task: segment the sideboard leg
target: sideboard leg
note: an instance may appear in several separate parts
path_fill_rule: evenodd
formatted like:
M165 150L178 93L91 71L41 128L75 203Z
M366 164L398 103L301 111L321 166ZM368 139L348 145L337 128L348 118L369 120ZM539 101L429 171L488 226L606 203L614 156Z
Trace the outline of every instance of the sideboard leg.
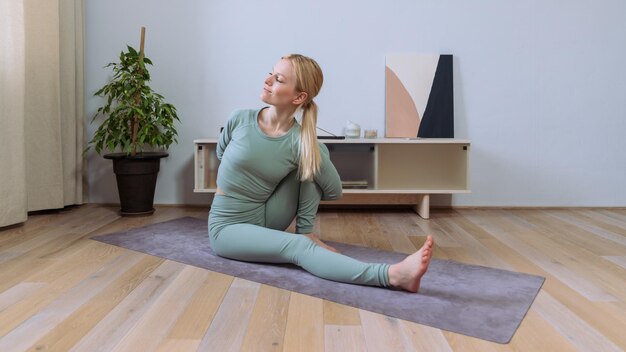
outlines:
M419 201L414 207L414 211L423 218L425 219L429 219L429 194L424 194L419 196Z

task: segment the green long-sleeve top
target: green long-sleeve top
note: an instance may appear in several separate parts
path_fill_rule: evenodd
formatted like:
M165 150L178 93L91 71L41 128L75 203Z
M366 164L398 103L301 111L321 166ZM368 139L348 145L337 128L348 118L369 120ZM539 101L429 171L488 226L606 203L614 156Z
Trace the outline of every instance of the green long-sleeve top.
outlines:
M299 141L301 126L296 122L286 134L278 137L271 137L262 132L258 124L257 118L261 108L251 110L236 110L230 116L219 138L216 150L217 156L221 162L218 170L217 181L217 186L226 194L233 197L254 202L265 202L273 192L282 179L299 166ZM342 194L341 181L336 169L330 160L328 150L323 143L318 143L320 149L321 159L320 172L314 177L314 181L319 185L323 192L322 200L333 200L341 198Z

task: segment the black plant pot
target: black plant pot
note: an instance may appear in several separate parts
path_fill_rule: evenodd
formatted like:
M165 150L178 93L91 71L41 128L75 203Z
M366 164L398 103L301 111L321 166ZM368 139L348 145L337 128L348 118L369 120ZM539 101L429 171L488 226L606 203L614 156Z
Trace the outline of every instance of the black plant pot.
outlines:
M165 152L144 152L132 157L124 153L113 153L104 155L104 158L113 160L113 166L116 176L121 208L120 213L123 215L149 215L155 212L153 205L157 178L160 167L160 159L169 155Z

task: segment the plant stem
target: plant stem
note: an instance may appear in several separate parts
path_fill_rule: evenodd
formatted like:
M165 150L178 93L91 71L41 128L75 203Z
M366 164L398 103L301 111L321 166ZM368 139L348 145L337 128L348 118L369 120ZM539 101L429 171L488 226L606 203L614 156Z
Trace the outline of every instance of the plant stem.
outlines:
M131 155L133 158L136 154L137 145L136 141L139 124L139 117L135 114L133 118L132 123L131 130L132 128L131 141L132 148ZM140 51L138 61L139 66L140 70L140 75L143 70L141 70L142 66L141 65L143 61L144 55L145 31L145 27L142 26L141 28ZM141 106L141 89L135 94L135 102L137 106Z

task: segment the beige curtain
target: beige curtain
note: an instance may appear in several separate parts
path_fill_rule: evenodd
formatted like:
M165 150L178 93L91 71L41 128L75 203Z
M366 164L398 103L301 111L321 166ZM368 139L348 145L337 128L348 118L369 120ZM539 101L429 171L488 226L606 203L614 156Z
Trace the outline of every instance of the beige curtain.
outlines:
M25 221L28 211L61 208L67 205L83 203L83 66L83 0L0 0L0 111L2 120L0 124L0 227Z

